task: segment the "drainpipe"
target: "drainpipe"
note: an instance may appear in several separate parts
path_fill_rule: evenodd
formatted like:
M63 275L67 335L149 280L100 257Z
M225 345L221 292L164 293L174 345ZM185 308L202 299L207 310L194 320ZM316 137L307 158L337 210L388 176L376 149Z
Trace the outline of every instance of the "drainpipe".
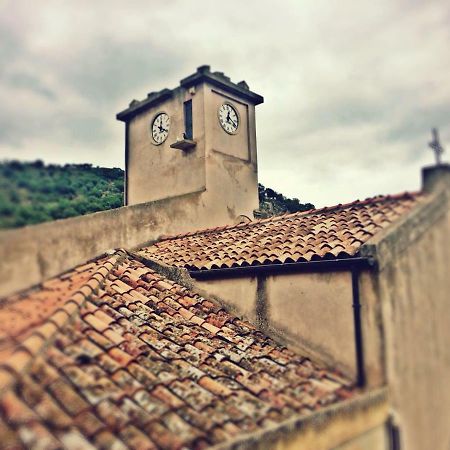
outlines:
M366 379L364 359L363 337L362 335L361 312L360 293L359 288L360 268L356 266L351 267L352 287L352 301L354 324L355 350L356 357L357 379L357 386L362 387L366 384Z
M129 123L127 120L125 123L125 163L124 184L124 206L128 206L128 202L129 180L128 174L129 166Z

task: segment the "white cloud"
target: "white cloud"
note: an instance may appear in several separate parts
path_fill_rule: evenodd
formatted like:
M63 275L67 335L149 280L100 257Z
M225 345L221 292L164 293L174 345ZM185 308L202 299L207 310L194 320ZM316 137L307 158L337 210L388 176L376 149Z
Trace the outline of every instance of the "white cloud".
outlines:
M213 69L223 71L235 81L246 80L251 88L265 97L265 103L257 108L260 181L284 193L318 205L342 202L375 194L418 188L419 170L422 165L433 161L431 151L426 148L430 126L439 126L444 143L450 151L450 98L449 75L450 7L441 1L343 0L273 1L161 1L50 1L33 3L16 0L0 2L0 131L0 157L41 158L53 162L91 162L109 166L123 165L123 128L113 117L133 98L143 98L150 91L174 86L200 64L211 64Z

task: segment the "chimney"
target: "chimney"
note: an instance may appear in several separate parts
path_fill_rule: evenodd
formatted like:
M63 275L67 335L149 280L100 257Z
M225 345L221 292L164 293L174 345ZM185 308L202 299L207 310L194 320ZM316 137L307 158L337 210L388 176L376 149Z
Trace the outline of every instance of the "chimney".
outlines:
M430 193L444 188L450 191L450 164L446 163L440 163L442 164L422 168L422 192Z

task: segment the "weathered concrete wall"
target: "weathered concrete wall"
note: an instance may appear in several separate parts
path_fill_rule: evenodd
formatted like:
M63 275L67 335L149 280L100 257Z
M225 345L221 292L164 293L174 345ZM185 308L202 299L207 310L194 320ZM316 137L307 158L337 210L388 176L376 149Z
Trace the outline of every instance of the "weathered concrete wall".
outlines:
M227 278L195 282L199 287L209 293L220 297L236 311L260 326L286 344L317 360L341 370L353 378L356 374L351 276L350 272L329 272L327 273L302 273L280 274L268 276Z
M0 232L0 297L33 285L98 255L110 249L119 247L130 248L157 238L163 234L174 234L218 225L216 216L211 216L199 192L165 200L125 207L78 217L26 227L22 229L4 231Z
M246 438L239 438L234 442L216 447L218 449L292 450L389 450L387 437L384 431L388 413L388 404L384 390L364 394L347 403L333 406L301 418L296 418L258 433L254 433Z
M127 179L128 201L130 205L162 199L201 190L206 188L205 168L204 111L204 86L199 86L192 95L188 90L180 88L174 91L174 96L163 103L155 106L134 117L129 124L129 131ZM184 119L183 102L192 99L192 106L194 133L197 144L194 150L186 151L171 148L170 145L181 139L184 131ZM168 137L162 144L158 145L152 140L151 127L154 117L163 111L170 116L170 124Z
M257 167L256 132L255 106L247 102L241 101L237 98L218 88L206 85L204 89L205 103L205 145L206 167L206 180L207 190L204 195L206 203L210 205L213 213L218 204L225 205L230 218L242 215L253 218L253 211L259 207L258 192ZM239 115L241 123L237 133L233 135L228 134L221 128L218 118L218 108L224 102L232 103Z
M258 208L257 173L252 164L243 162L237 158L216 152L212 152L207 158L206 165L207 190L203 195L204 202L210 206L211 215L228 217L228 221L232 222L241 214L253 219L253 211Z
M240 278L231 278L206 280L200 281L198 280L194 283L210 295L218 297L226 302L227 306L229 306L231 311L235 312L237 315L245 317L255 322L256 318L257 277L242 277Z
M206 119L208 136L207 147L208 149L223 153L246 161L250 161L249 135L248 137L249 125L249 116L248 112L249 108L254 106L239 100L220 89L207 87L206 108L207 115ZM220 125L218 118L218 110L221 105L227 102L231 103L235 109L238 115L240 124L236 133L231 135L225 132Z
M349 272L330 272L326 273L300 273L269 276L267 280L267 298L268 304L267 313L269 325L288 342L294 346L303 346L326 359L328 363L340 368L352 376L356 375L351 276Z
M350 440L345 443L334 448L333 450L389 450L389 440L387 432L386 426L387 425L383 424L376 427L357 437Z
M204 291L221 299L236 313L245 317L264 329L286 344L317 360L333 367L338 368L351 377L356 377L356 358L351 273L347 271L334 272L278 274L270 276L265 275L204 280L196 280L196 285ZM384 350L385 344L380 301L378 276L375 271L361 271L360 283L361 322L365 373L367 386L378 387L386 383L384 363Z
M428 229L419 236L414 236L414 241L384 264L380 275L380 287L387 340L386 345L387 371L393 406L396 410L403 448L410 450L421 450L427 448L438 450L448 450L450 443L450 294L450 213L443 214L439 217L436 211L430 211L427 217L435 223L428 223ZM435 210L448 207L442 198L435 206ZM415 230L401 229L403 241L407 238L408 232Z
M386 377L384 361L384 350L385 346L384 335L384 326L382 318L378 274L376 271L363 271L360 275L359 279L361 312L361 320L364 362L366 382L367 386L380 386L386 384Z

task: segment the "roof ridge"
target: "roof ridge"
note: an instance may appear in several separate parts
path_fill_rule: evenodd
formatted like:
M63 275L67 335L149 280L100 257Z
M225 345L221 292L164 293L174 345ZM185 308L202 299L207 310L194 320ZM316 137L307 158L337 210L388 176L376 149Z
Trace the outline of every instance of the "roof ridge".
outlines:
M18 344L8 359L0 364L0 391L7 389L14 380L14 374L18 375L26 371L34 359L49 343L56 334L60 328L64 327L76 314L93 293L97 292L103 284L109 274L120 262L128 253L123 249L116 249L112 255L105 261L99 267L65 302L62 306L58 308L38 326L33 331L24 341Z
M163 235L155 242L152 245L167 241L195 235L203 235L220 231L233 229L236 228L248 228L266 222L277 222L292 217L306 217L310 215L324 213L333 212L339 209L344 209L353 206L361 206L384 200L398 200L409 197L413 198L422 195L423 191L406 191L396 194L379 195L367 198L363 200L358 199L352 202L317 208L305 211L300 211L292 213L288 213L261 219L255 219L249 222L208 228L199 230L171 235Z

